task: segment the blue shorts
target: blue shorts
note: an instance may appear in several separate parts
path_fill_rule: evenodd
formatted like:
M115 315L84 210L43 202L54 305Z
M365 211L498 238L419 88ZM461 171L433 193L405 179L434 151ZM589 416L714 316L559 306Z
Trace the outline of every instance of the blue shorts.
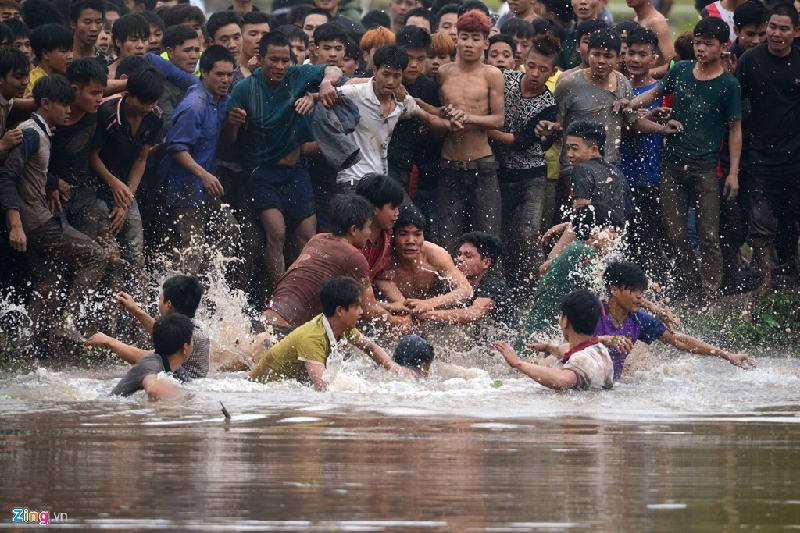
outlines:
M314 192L309 173L306 168L288 167L256 167L249 176L248 182L253 201L254 208L258 211L269 209L277 209L282 213L288 224L297 224L315 213Z

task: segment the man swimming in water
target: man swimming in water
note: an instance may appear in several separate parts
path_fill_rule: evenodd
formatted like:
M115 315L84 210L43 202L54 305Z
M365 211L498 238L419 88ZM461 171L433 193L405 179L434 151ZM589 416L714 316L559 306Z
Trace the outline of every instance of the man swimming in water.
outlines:
M452 307L467 302L472 296L472 287L464 275L455 265L452 259L445 249L424 239L423 227L426 221L421 213L412 205L405 205L400 210L394 230L394 258L387 268L376 278L375 284L379 291L389 302L383 306L392 313L403 315L411 314L424 319L425 314L436 309Z

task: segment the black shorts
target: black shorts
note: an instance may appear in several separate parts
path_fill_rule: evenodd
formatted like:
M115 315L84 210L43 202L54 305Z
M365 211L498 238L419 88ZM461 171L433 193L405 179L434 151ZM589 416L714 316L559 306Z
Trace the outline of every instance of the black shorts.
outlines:
M250 174L248 182L253 201L254 208L258 211L269 209L277 209L282 213L288 224L296 224L314 214L315 208L313 186L307 169L294 167L258 167Z

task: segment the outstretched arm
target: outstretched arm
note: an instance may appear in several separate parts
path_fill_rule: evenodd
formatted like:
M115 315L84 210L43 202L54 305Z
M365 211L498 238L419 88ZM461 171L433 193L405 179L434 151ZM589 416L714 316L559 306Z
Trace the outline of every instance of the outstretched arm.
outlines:
M414 378L413 372L402 367L393 361L386 351L376 343L367 337L362 336L352 343L360 349L369 355L373 360L384 368L394 373L401 375L407 375Z
M661 339L680 350L696 354L717 357L721 358L736 366L747 369L756 367L754 359L746 354L729 352L723 349L705 342L697 338L668 330L662 335Z
M135 346L127 344L114 338L109 336L104 333L98 332L87 339L84 344L87 346L95 346L108 348L115 354L128 363L135 364L141 360L146 355L154 352L151 350L144 350Z
M573 372L566 369L545 367L523 361L516 353L514 349L506 342L497 342L493 345L503 356L510 367L514 368L544 386L553 389L560 390L573 388L577 386L577 375Z

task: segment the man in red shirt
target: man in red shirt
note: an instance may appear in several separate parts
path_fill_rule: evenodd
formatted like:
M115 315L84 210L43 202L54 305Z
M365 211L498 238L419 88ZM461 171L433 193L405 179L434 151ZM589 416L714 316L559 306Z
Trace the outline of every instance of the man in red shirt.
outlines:
M398 217L399 209L403 199L403 188L397 181L387 176L378 174L370 174L360 179L356 187L356 193L369 201L373 207L373 214L371 232L363 251L369 265L370 275L370 280L372 280L387 267L391 260L392 255L391 244L394 225Z

